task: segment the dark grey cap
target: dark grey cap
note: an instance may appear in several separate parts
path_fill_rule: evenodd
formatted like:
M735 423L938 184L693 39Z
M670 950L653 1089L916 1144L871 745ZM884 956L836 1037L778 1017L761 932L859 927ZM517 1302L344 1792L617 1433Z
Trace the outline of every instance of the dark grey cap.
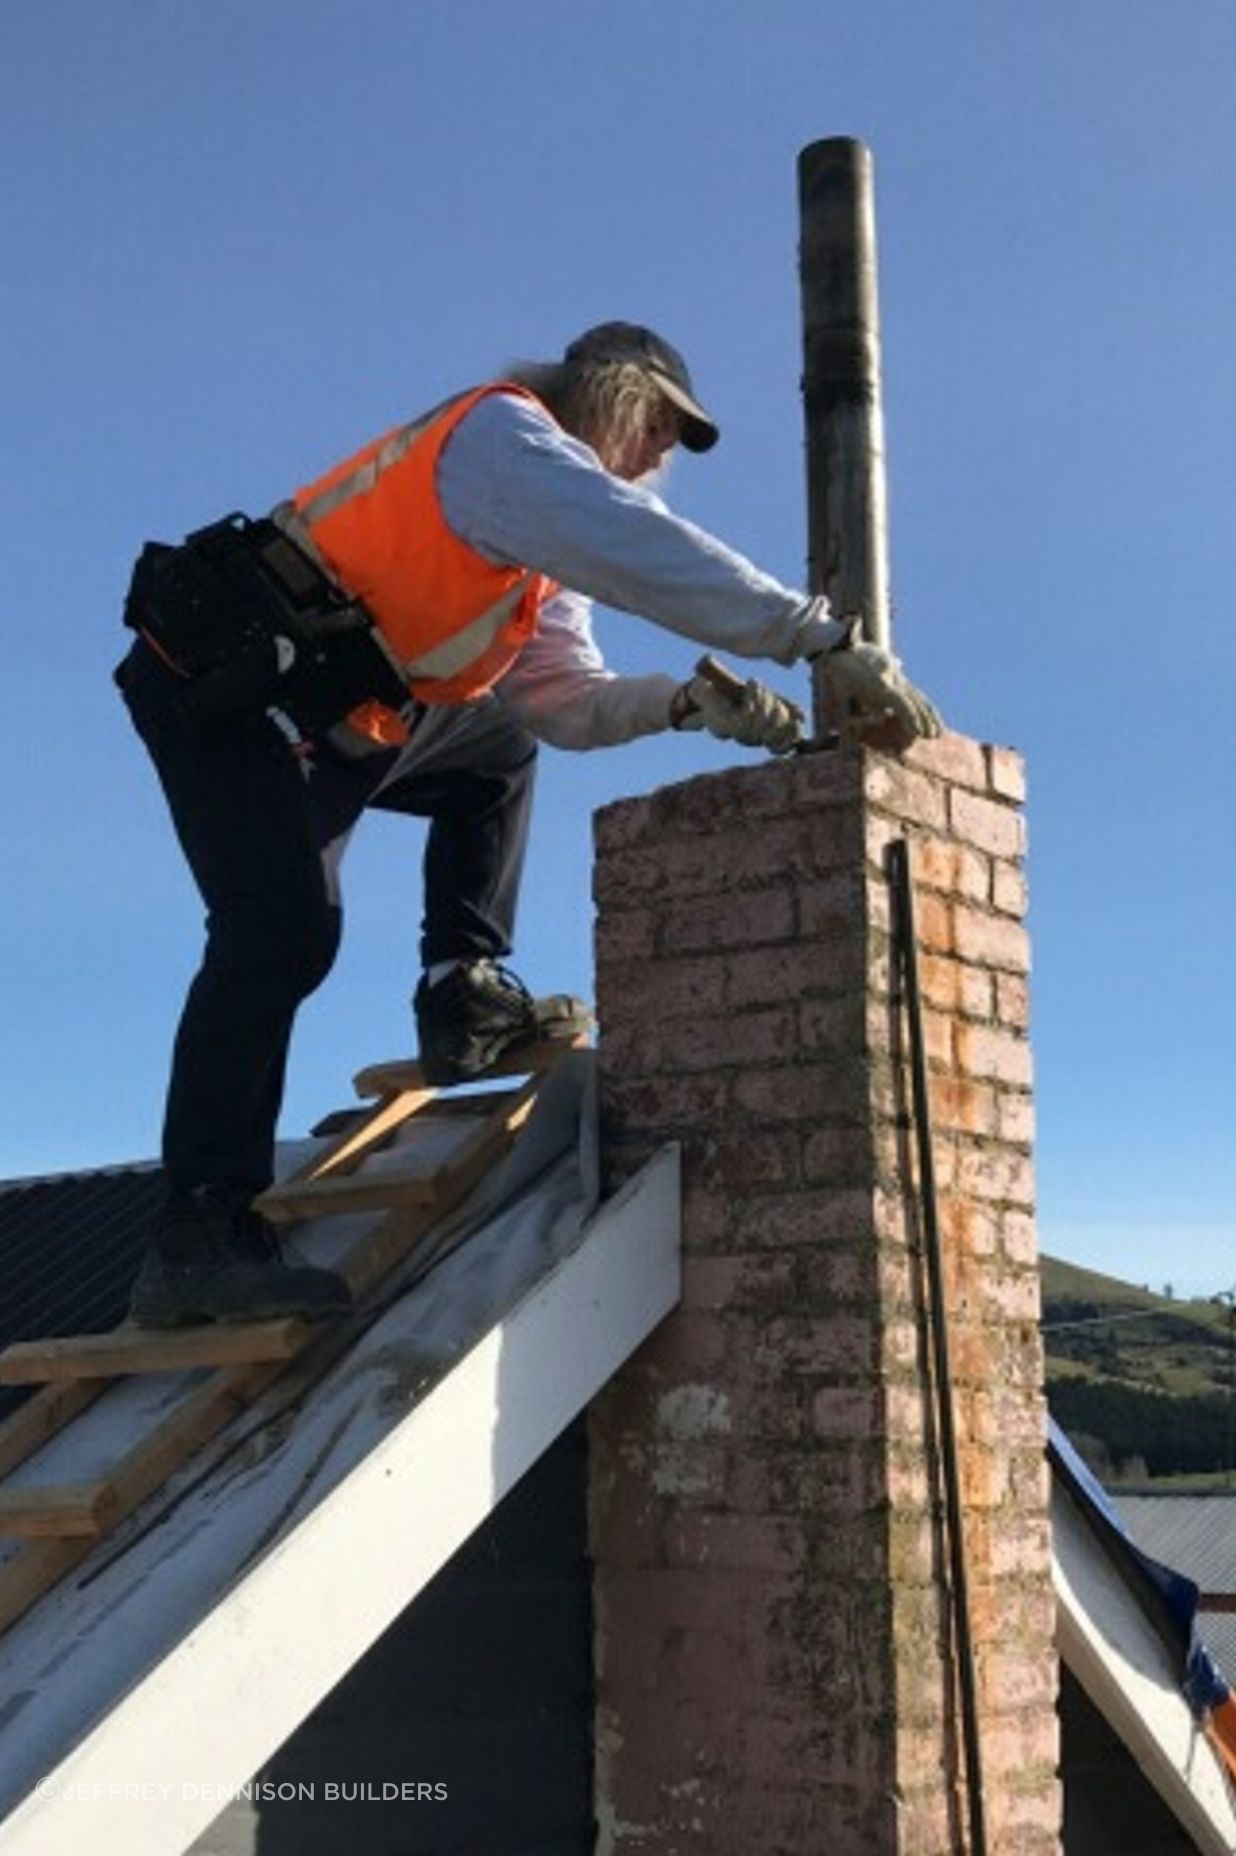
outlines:
M694 395L690 375L683 357L673 346L645 326L618 321L593 326L570 343L563 358L568 363L634 362L644 368L683 415L682 445L696 453L707 451L719 440L719 428Z

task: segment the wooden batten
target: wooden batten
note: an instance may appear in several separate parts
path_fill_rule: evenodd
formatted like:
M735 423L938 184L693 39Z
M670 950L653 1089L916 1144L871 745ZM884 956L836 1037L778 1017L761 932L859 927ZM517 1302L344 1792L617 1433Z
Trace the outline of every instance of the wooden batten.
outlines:
M38 1451L47 1441L85 1409L107 1388L108 1380L101 1378L77 1378L46 1386L29 1398L0 1425L0 1478L4 1477Z
M0 1355L0 1382L10 1384L45 1383L66 1380L96 1381L134 1373L152 1373L290 1359L301 1348L311 1327L297 1318L247 1324L219 1324L165 1331L124 1327L102 1334L14 1343Z

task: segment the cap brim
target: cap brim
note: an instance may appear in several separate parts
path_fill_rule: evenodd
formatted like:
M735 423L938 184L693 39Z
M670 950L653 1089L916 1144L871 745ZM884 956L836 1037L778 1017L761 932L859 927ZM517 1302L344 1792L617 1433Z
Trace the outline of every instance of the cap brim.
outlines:
M720 435L719 428L699 403L674 380L655 365L649 365L648 370L665 396L685 417L680 441L685 449L698 453L706 452L718 442Z

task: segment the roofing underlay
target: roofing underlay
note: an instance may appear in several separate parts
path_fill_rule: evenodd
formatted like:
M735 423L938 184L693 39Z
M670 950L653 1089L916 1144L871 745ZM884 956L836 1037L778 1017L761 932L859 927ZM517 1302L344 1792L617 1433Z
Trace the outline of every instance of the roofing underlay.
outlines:
M679 1298L677 1150L667 1147L613 1199L598 1205L591 1059L585 1052L557 1062L513 1151L455 1218L436 1228L372 1311L323 1336L333 1359L324 1374L312 1349L0 1639L0 1851L5 1856L59 1856L81 1840L86 1798L92 1856L154 1856L183 1850L413 1598ZM179 1373L120 1380L17 1475L63 1483L88 1479L195 1376ZM328 1266L376 1215L366 1212L299 1224L296 1247L311 1261ZM158 1798L133 1795L155 1773ZM286 1155L286 1171L306 1157L303 1150Z

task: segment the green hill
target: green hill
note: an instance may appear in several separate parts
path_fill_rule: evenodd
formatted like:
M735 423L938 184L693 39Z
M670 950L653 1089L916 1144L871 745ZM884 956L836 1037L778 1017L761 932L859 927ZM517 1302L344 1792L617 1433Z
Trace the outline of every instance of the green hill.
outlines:
M1172 1476L1203 1478L1229 1474L1236 1464L1236 1332L1230 1307L1205 1299L1180 1299L1045 1256L1041 1264L1048 1398L1054 1416L1106 1481Z

